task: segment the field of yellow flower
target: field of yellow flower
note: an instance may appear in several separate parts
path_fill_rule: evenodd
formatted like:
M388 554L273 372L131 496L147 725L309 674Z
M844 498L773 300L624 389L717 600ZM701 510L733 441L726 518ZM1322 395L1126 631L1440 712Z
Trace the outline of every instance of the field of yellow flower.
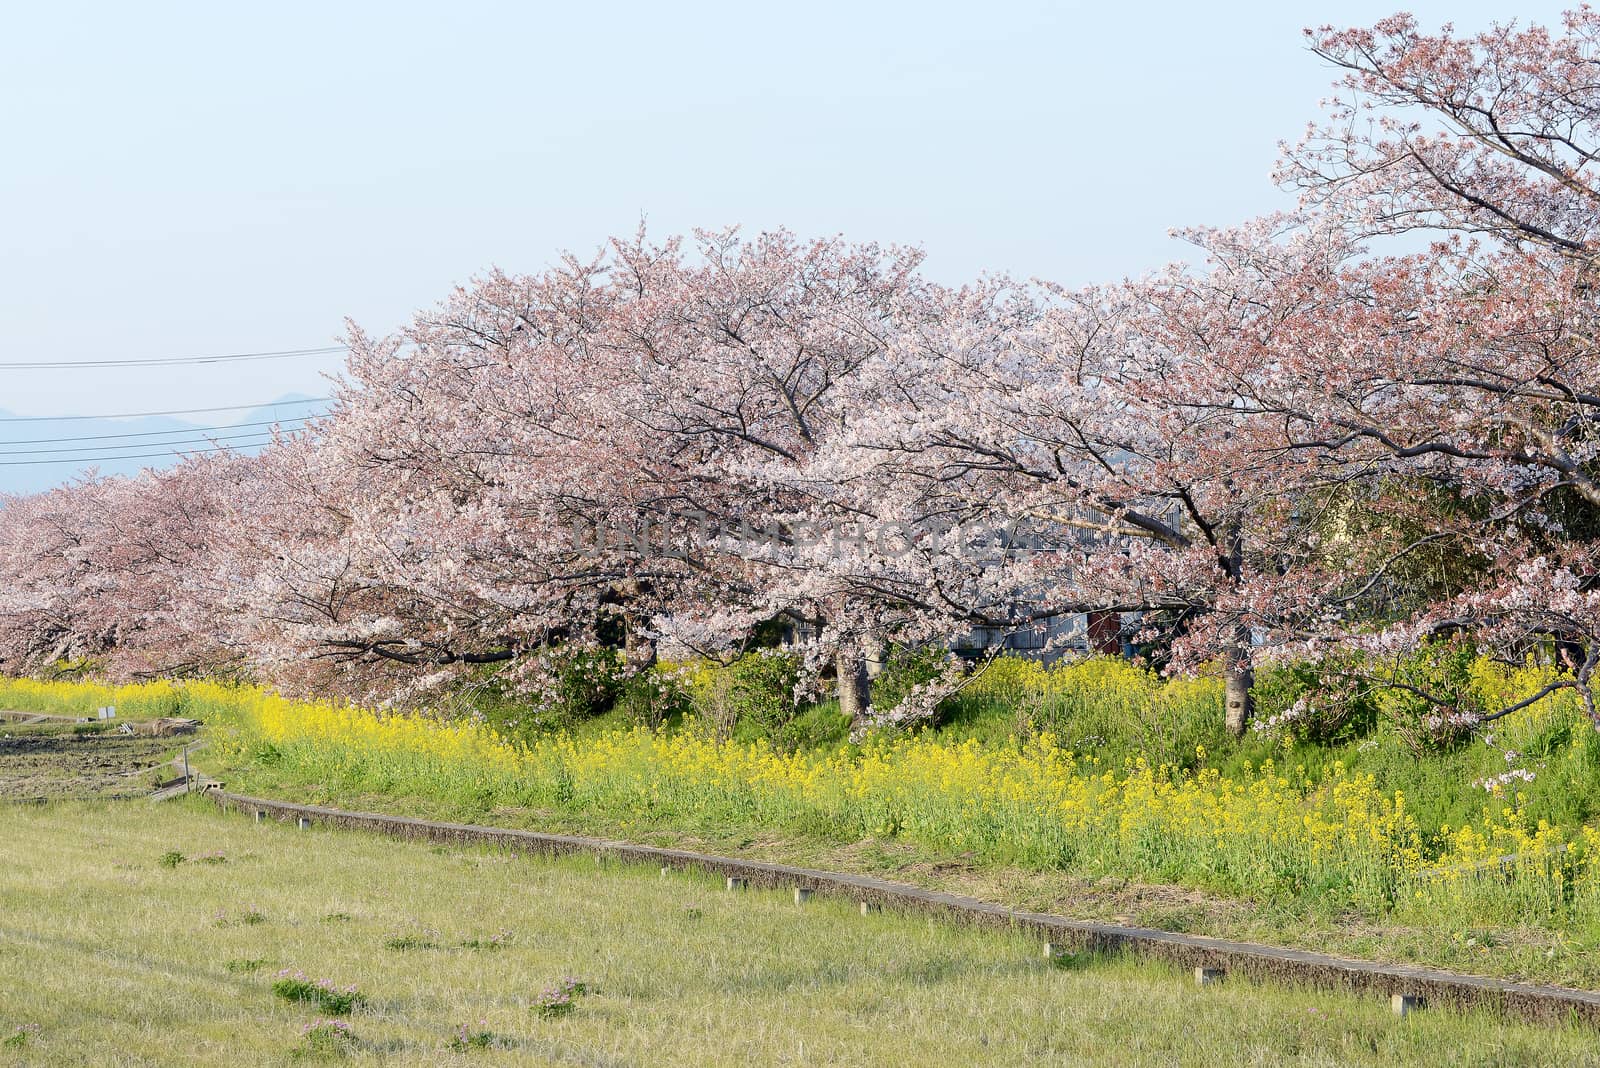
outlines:
M1113 766L1075 752L1048 731L1005 745L919 736L785 754L762 742L716 741L692 729L662 734L635 727L581 738L559 733L516 745L480 725L317 702L295 702L263 689L206 682L106 685L0 679L0 706L71 713L115 703L124 715L183 714L205 719L219 757L230 763L290 767L302 779L361 792L444 799L478 811L509 805L677 828L720 827L770 828L844 841L886 837L993 862L1201 887L1262 901L1305 899L1375 914L1448 911L1471 921L1566 924L1600 915L1600 840L1594 829L1529 824L1514 806L1498 806L1470 825L1422 827L1405 797L1337 760L1313 772L1266 759L1225 772L1206 765L1203 748L1189 768L1128 758Z

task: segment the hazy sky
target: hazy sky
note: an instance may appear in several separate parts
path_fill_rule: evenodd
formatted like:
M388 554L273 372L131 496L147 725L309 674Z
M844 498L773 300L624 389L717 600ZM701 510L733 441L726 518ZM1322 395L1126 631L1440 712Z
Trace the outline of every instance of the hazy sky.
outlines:
M1260 4L833 2L673 3L10 4L0 55L0 362L179 356L327 345L347 316L383 332L489 266L537 271L565 247L586 251L645 216L656 234L731 223L924 245L931 275L948 281L992 269L1079 283L1139 273L1183 253L1165 234L1174 225L1233 222L1288 203L1268 182L1278 139L1297 137L1333 77L1303 46L1303 25L1366 23L1393 11L1393 3ZM213 367L0 372L0 409L37 416L256 403L291 392L318 393L328 358ZM1411 3L1424 24L1474 29L1511 16L1554 24L1562 4Z

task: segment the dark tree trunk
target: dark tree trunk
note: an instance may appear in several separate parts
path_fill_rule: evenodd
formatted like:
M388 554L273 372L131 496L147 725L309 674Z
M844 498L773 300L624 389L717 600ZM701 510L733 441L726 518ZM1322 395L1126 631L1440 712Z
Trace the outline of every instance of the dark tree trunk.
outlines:
M623 628L623 648L625 664L632 670L642 671L654 666L657 659L656 642L645 631L651 617L641 602L652 592L650 583L644 580L630 579L618 584L613 591L621 607L620 612Z

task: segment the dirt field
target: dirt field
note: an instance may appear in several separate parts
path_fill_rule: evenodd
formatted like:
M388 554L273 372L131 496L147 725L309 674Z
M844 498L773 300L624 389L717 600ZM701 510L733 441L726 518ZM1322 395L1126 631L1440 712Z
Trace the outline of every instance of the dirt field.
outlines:
M108 724L54 721L31 724L0 722L0 802L69 798L109 798L147 795L158 778L171 778L166 759L182 743L173 739L124 735Z

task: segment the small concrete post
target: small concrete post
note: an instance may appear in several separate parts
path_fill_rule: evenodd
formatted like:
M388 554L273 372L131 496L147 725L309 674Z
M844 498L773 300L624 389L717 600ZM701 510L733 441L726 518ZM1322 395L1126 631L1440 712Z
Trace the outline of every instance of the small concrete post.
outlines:
M805 887L795 887L793 896L795 905L803 905L810 901L814 893L813 889Z
M259 824L264 824L266 817L266 813L262 810L258 809L253 812L254 823Z
M726 887L729 892L747 890L748 882L745 878L730 876L726 880Z
M302 816L297 818L297 826L299 830L304 831L311 829L311 820L306 817Z
M668 877L672 870L670 866L664 865L660 867L660 877L664 879Z
M1217 968L1196 967L1194 973L1196 986L1205 986L1221 982L1225 977L1226 973L1223 969Z
M862 900L858 903L860 915L865 916L877 913L881 911L881 906L874 902Z
M1424 1003L1423 999L1417 995L1396 993L1391 996L1391 1009L1395 1016L1404 1018L1411 1012L1423 1007Z
M1046 960L1055 961L1063 960L1074 956L1073 947L1065 943L1046 941L1043 945L1043 955Z

